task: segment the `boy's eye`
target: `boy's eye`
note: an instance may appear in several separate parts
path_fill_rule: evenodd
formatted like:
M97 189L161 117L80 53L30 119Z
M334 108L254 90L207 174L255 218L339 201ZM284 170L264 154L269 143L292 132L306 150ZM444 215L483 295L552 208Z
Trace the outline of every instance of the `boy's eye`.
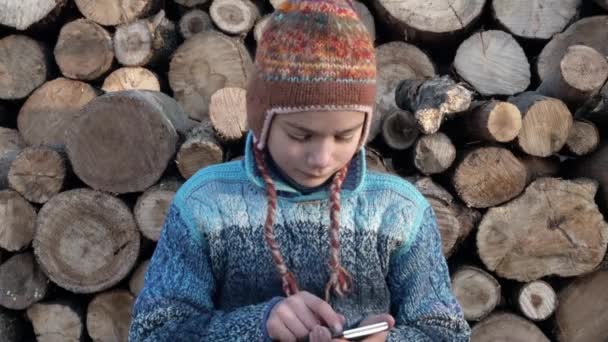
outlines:
M336 140L343 142L346 142L352 140L354 136L355 135L346 135L344 136L338 136L337 135Z
M310 137L310 135L304 134L305 135L300 135L288 134L289 137L294 140L299 141L305 141L309 139Z

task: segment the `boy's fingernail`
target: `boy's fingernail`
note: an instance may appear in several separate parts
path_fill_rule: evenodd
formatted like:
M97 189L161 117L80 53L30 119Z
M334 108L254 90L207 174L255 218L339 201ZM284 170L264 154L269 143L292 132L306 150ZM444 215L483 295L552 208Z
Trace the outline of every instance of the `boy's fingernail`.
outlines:
M339 324L334 324L331 328L333 334L340 334L342 331L342 326Z

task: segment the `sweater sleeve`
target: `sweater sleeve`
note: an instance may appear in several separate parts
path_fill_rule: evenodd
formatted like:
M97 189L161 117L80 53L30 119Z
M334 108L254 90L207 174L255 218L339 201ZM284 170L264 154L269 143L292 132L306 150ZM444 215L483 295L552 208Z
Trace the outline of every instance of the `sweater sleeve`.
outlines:
M470 335L470 328L464 317L462 309L456 300L452 292L446 260L442 253L440 236L435 216L431 207L427 204L420 224L414 232L410 243L405 244L391 256L389 274L387 279L391 295L391 311L395 318L396 324L389 334L388 341L435 342L452 342L469 341Z
M243 307L227 312L216 309L213 301L216 285L206 241L200 231L188 223L183 211L173 201L164 223L160 238L145 276L144 286L135 302L129 334L129 341L173 341L258 341L269 340L265 328L265 322L270 310L281 298L274 298L269 301Z

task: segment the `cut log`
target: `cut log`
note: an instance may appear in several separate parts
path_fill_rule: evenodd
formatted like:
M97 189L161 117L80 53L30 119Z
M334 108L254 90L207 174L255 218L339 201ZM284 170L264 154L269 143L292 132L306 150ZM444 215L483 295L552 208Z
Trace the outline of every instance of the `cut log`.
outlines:
M209 9L209 14L212 20L217 27L224 32L233 35L246 35L253 28L255 23L260 16L260 12L254 3L249 0L214 0Z
M573 123L572 114L564 103L560 100L548 97L532 92L526 92L517 96L509 98L509 102L515 104L522 114L522 127L517 139L517 145L524 152L534 156L545 157L549 156L557 152L563 147L566 142Z
M376 41L375 22L373 15L370 12L366 5L359 1L352 0L352 6L369 33L372 41Z
M260 41L265 28L269 21L272 15L272 13L271 13L264 16L260 19L257 22L254 27L254 38L256 42Z
M185 14L180 18L179 25L178 24L180 33L185 40L196 34L205 31L213 29L213 25L211 19L207 13L199 9L192 9Z
M521 342L551 342L536 325L529 321L519 316L505 312L497 312L492 314L482 321L472 327L471 338L471 342L493 342L498 341Z
M181 174L186 180L193 175L200 169L212 164L221 163L223 160L224 154L222 146L216 138L210 121L205 121L188 133L186 141L180 147L176 157L176 163Z
M388 114L383 120L382 125L382 136L386 144L390 147L397 150L403 150L411 147L418 137L419 132L415 118L411 112L398 109L395 109L392 113Z
M371 148L366 148L366 162L368 169L378 172L385 172L383 173L389 172L384 162L382 155L377 151Z
M137 200L134 210L134 215L139 229L143 236L153 241L158 241L160 237L162 227L170 205L176 192L181 184L181 182L175 181L166 181L152 187L144 192Z
M604 214L608 216L608 173L605 171L608 170L608 143L603 143L596 151L582 158L577 159L563 168L569 171L569 175L576 177L587 177L595 180L599 182L600 186L598 197L598 202Z
M459 75L476 89L481 95L512 95L523 91L530 85L530 67L526 56L522 48L512 36L506 32L495 30L475 33L461 44L458 49L454 61L454 66Z
M95 80L104 74L111 68L114 57L114 51L110 34L104 28L93 21L86 19L78 19L64 25L61 29L54 51L55 60L63 75L69 78L84 80Z
M606 38L608 35L608 16L594 16L581 19L568 27L564 32L554 35L550 42L545 45L537 60L537 68L540 79L542 81L559 70L559 65L569 46L574 45L585 45L594 49L604 56L608 55L608 44L606 44Z
M48 76L50 69L50 62L49 53L44 45L26 36L20 35L11 35L0 39L0 99L11 100L22 99L26 97L35 89L45 82Z
M74 0L80 12L87 18L101 25L108 26L114 26L134 21L155 12L161 4L161 1L155 0L107 0L103 1L89 0Z
M554 313L558 305L557 300L557 296L552 286L541 279L521 285L516 289L513 301L520 312L527 318L533 321L541 321L545 320Z
M608 10L608 0L595 0L596 3L603 8L603 9Z
M414 164L419 171L425 175L428 175L440 173L448 169L454 161L456 156L456 150L449 137L441 131L433 134L421 136L417 141L413 150L414 160Z
M9 186L18 192L30 202L39 203L44 203L59 192L62 188L66 174L66 169L64 159L58 152L46 147L38 146L40 147L29 147L20 152L12 163L9 171L8 178Z
M0 246L6 250L11 251L19 251L28 247L32 240L34 235L36 219L36 212L33 206L28 202L18 193L12 190L2 190L0 193Z
M381 132L381 124L384 118L393 112L398 109L395 96L396 89L402 80L413 79L419 79L436 76L436 69L429 56L417 47L413 45L402 42L390 42L376 47L377 73L376 108L370 128L368 142L374 139Z
M248 79L252 71L253 63L249 53L243 44L221 33L213 31L206 31L192 37L183 43L175 52L172 57L168 76L170 84L176 99L183 109L194 119L200 121L208 116L210 97L216 91L225 87L235 87L246 88Z
M453 184L460 198L469 206L477 208L488 208L506 202L521 193L524 189L527 175L525 167L509 150L499 147L482 147L469 152L457 166L453 178Z
M188 8L193 8L199 6L197 5L202 5L208 2L208 0L174 0L176 3Z
M603 341L608 335L608 311L605 309L608 304L608 292L605 290L608 285L608 270L602 270L576 279L559 293L558 298L560 304L556 312L556 328L559 341L568 342L588 342Z
M597 93L605 82L608 77L608 62L605 56L594 49L590 47L582 45L573 45L568 47L559 64L559 69L547 76L537 90L541 94L557 98L573 106L578 106L585 102L588 98Z
M97 96L97 91L87 83L61 77L44 84L33 92L21 108L17 120L17 126L26 142L30 145L45 145L58 150L65 149L65 131L81 114L80 109Z
M51 15L55 15L66 5L67 1L49 0L8 0L0 2L0 24L20 30L26 30L32 25L43 20L47 20Z
M456 298L463 310L465 319L469 321L478 321L484 318L492 312L498 305L501 299L501 287L498 281L490 274L479 268L465 265L459 267L457 271L451 276L451 285Z
M106 342L119 341L127 341L130 328L132 308L136 299L127 290L115 290L108 292L99 294L95 296L88 306L86 324L88 333L94 341Z
M535 280L548 275L575 276L590 272L598 266L603 259L608 241L608 225L604 220L594 200L598 185L593 180L581 179L569 181L552 178L541 178L529 185L523 195L505 205L489 209L480 223L477 235L477 245L479 256L489 270L494 271L501 277L524 282Z
M131 66L157 65L168 60L170 55L177 47L179 43L178 38L177 29L174 23L165 17L165 13L162 9L159 13L152 17L131 22L118 26L115 33L113 42L116 58L121 65Z
M22 310L43 299L47 292L49 285L49 281L37 264L30 252L16 254L10 258L0 266L0 305L6 308L16 310Z
M10 152L17 152L23 149L26 145L26 144L18 130L2 127L0 127L0 156Z
M459 126L469 140L480 140L490 142L497 142L502 143L514 140L518 135L522 126L522 115L518 108L514 105L508 102L493 100L485 102L480 102L473 104L471 112L457 117L459 122Z
M10 151L0 155L0 190L9 189L8 176L10 170L10 166L18 154L18 151Z
M101 291L113 286L124 278L135 265L139 253L140 237L134 218L129 209L121 200L102 192L86 189L77 189L60 193L47 202L38 213L37 228L33 243L34 251L41 266L52 281L65 289L78 293L89 293Z
M233 141L242 139L248 130L247 120L246 99L246 90L241 88L230 87L217 90L210 98L209 113L210 120L219 138L224 141Z
M47 303L37 303L28 308L26 312L27 316L31 322L38 342L79 342L85 339L86 336L82 314L67 304L58 302L49 302Z
M105 92L111 92L127 90L145 90L160 91L160 83L158 78L155 73L145 68L139 67L123 67L112 72L104 81L102 88Z
M123 193L143 191L158 181L177 149L178 139L178 132L187 128L187 117L174 100L163 93L150 91L131 90L122 92L108 93L93 100L83 108L83 114L71 127L66 136L67 151L75 173L81 180L94 189L117 193Z
M576 110L575 117L578 118L588 120L592 122L598 126L603 129L608 127L608 81L603 87L598 94L594 95L581 106Z
M396 89L396 103L399 108L413 112L422 133L427 134L431 134L437 132L445 117L467 110L471 104L472 92L461 85L453 81L448 75L434 77L430 79L420 79L404 80L400 82Z
M525 166L526 172L526 184L530 184L535 180L542 177L550 177L557 176L560 170L560 162L559 157L553 157L545 158L537 157L524 154L517 156L518 160Z
M441 43L467 30L481 15L485 2L484 0L465 1L461 0L451 1L445 0L429 2L423 5L417 0L407 0L398 2L386 0L375 0L375 4L381 18L385 20L394 32L404 32L406 41L418 41L426 43Z
M139 265L133 273L129 281L129 289L133 296L137 297L143 288L144 286L145 275L149 266L150 260L145 260Z
M578 13L578 9L582 3L582 0L576 0L554 1L550 0L524 1L518 2L515 7L512 1L504 0L494 0L492 3L493 14L497 21L512 34L523 38L544 40L550 39L553 35L563 31L571 22Z
M0 340L6 342L19 342L24 341L25 321L26 320L22 319L20 313L2 308L0 306Z
M592 123L587 121L575 120L571 129L567 140L565 146L568 152L576 156L582 156L590 153L596 149L600 141L600 133L596 126Z

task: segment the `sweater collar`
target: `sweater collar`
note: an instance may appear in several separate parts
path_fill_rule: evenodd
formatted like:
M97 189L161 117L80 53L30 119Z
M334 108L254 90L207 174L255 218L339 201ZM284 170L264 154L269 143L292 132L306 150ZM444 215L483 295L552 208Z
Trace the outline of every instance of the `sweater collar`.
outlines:
M296 200L312 200L327 199L329 195L329 184L325 186L320 187L309 193L305 193L292 185L282 177L276 167L269 167L270 175L275 183L275 187L279 196L287 197ZM362 147L354 156L349 165L348 171L342 186L341 194L343 197L358 191L363 183L366 175L366 168L365 151ZM261 188L265 189L265 183L257 167L253 150L254 146L253 141L253 135L250 131L246 140L244 161L245 171L248 179Z

